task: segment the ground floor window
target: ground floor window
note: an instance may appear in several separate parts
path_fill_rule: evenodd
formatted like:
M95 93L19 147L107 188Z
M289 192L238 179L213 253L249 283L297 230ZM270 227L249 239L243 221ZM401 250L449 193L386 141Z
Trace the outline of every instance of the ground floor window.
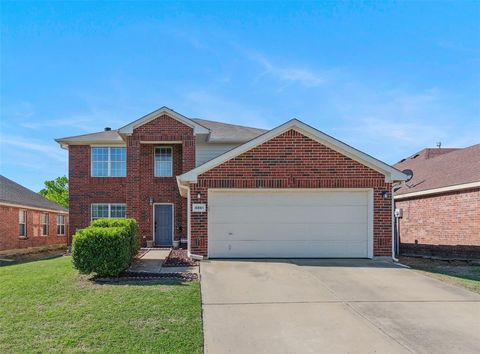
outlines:
M126 204L118 204L120 203L112 204L107 203L103 204L98 203L91 205L91 220L93 221L100 218L126 218Z
M65 235L65 216L63 215L57 215L57 235Z
M22 237L26 237L26 210L19 210L19 236Z
M49 228L49 217L48 213L42 213L41 216L41 235L44 236L48 236Z

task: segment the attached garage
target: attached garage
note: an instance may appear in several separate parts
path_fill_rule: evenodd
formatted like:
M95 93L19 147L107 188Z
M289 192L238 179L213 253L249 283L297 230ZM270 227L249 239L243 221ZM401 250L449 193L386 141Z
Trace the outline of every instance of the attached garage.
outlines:
M372 226L373 206L372 191L368 189L317 189L311 190L272 189L268 190L210 190L208 199L209 211L208 215L209 247L209 258L362 258L373 257L373 240Z
M294 119L177 177L178 185L182 196L188 199L188 253L193 256L213 258L367 258L392 256L392 184L406 179L404 174L390 166L301 122Z

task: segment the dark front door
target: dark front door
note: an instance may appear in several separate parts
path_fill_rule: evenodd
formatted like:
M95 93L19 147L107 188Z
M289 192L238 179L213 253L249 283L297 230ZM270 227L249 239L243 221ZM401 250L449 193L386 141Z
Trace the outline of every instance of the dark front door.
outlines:
M156 246L171 246L173 237L173 205L154 205L155 211L154 213L155 217L154 223L155 243Z

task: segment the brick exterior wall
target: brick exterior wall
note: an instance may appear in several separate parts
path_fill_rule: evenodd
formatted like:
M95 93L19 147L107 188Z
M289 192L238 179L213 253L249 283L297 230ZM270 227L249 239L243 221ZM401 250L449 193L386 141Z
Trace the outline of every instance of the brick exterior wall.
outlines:
M396 200L396 208L403 208L403 216L400 220L400 252L405 253L413 253L438 256L480 258L480 188L419 197L403 200Z
M57 235L56 216L62 213L49 212L49 228L48 236L41 236L41 214L45 212L40 210L23 208L10 206L0 205L0 251L53 245L58 244L67 244L68 224L68 217L65 213L65 227L66 233L62 236ZM19 237L19 210L25 210L27 218L26 223L26 237L23 238Z
M210 170L199 176L197 184L191 184L191 199L196 202L203 203L208 203L208 188L362 188L372 188L374 192L374 256L390 256L392 231L391 184L385 182L385 176L305 136L294 130L290 130ZM208 213L191 213L191 253L207 256L208 244ZM385 190L389 191L389 199L383 199L381 193ZM202 195L198 200L198 193Z
M74 234L77 229L86 227L90 224L91 216L91 203L125 203L127 207L127 216L136 219L139 224L140 230L141 244L146 247L146 240L153 240L153 207L149 203L150 196L157 203L173 203L175 214L174 220L175 239L186 237L187 227L187 217L186 200L180 197L175 176L195 168L195 141L192 128L166 115L163 115L135 129L132 135L127 137L127 177L91 177L90 168L90 146L69 146L69 170L71 233ZM173 155L173 177L154 177L154 149L158 146L165 146L172 147ZM159 144L145 142L171 142Z

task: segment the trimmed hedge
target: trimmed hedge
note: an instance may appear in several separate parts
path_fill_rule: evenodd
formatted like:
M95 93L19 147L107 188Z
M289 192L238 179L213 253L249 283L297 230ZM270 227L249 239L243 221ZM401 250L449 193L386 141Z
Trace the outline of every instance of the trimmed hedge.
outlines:
M124 227L128 229L131 236L131 243L130 245L132 254L132 258L135 257L139 250L140 246L139 239L138 234L139 236L139 228L137 223L135 219L121 218L106 218L102 219L98 219L92 222L90 226L99 227Z
M99 276L118 276L120 273L128 268L139 249L138 230L138 226L135 220L131 219L99 219L91 223L89 227L77 231L73 238L72 249L72 257L74 266L83 274L95 273Z

